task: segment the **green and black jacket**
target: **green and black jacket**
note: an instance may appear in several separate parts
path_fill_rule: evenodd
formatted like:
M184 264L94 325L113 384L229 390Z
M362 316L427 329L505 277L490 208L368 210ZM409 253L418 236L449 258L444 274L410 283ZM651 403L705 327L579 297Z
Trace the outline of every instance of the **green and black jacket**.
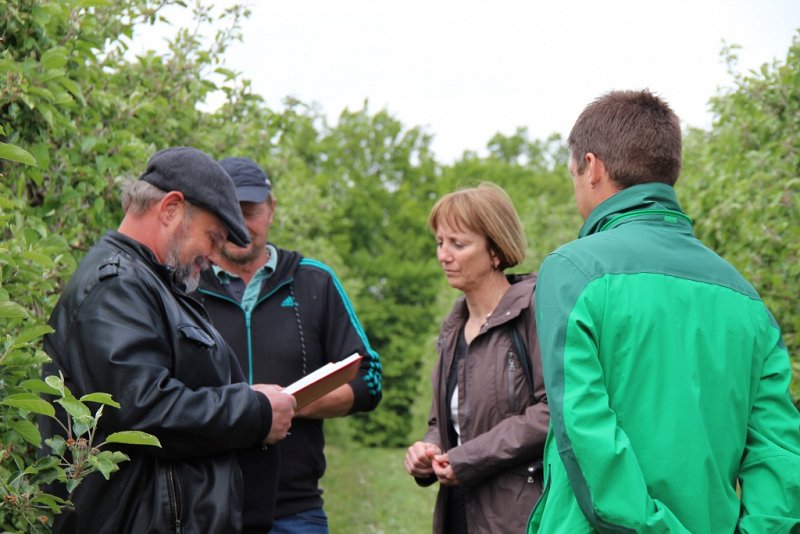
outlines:
M779 328L755 290L733 267L694 237L690 219L681 211L672 188L663 184L646 184L625 189L598 206L589 216L578 239L549 254L540 269L536 300L537 324L551 414L551 427L545 451L545 490L529 522L529 532L691 532L695 534L745 532L793 532L800 522L800 417L789 396L790 362ZM741 501L737 494L737 479L741 487Z

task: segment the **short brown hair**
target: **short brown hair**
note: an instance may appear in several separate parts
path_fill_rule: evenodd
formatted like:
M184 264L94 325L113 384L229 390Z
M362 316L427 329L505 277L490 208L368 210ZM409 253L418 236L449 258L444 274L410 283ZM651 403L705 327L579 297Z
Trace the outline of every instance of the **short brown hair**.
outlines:
M602 161L611 179L624 189L641 183L658 182L674 185L680 173L681 165L681 133L679 119L667 103L647 90L639 91L612 91L600 97L586 107L578 118L569 135L567 143L580 174L585 166L584 155L591 152Z
M434 234L441 222L455 229L472 231L486 237L490 250L496 254L500 262L498 268L503 270L521 263L525 259L526 243L523 227L518 214L508 194L499 186L490 182L482 182L476 187L463 188L447 194L438 200L432 208L428 218L428 227Z

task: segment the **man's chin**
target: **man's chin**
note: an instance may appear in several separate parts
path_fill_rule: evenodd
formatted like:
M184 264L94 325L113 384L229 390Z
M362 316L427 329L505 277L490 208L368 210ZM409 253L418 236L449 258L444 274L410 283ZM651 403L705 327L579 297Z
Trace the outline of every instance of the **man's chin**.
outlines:
M245 264L255 259L257 255L254 250L252 245L250 245L246 248L230 246L226 246L222 249L221 254L222 257L229 262L236 264Z
M199 287L200 277L200 272L193 272L183 280L183 285L184 283L186 293L192 293Z
M184 285L185 291L188 293L192 293L198 288L202 271L203 271L210 267L210 264L201 257L197 257L193 263L176 267L176 275L177 281Z

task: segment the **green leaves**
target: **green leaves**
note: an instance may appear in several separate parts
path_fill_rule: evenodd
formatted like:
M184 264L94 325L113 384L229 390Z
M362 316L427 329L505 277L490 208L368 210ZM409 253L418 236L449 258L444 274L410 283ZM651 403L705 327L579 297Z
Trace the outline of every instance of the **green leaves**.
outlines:
M61 465L64 474L58 478L66 483L67 491L72 492L84 478L93 472L98 470L107 480L118 468L118 464L129 459L127 455L117 451L101 451L102 448L110 444L141 445L161 447L160 442L155 436L139 431L120 431L109 434L103 443L94 445L95 436L105 407L121 408L119 404L107 393L90 393L77 400L64 385L62 376L47 376L44 381L30 380L25 382L31 389L60 396L54 402L62 406L69 419L66 437L57 435L45 440L52 454L64 459ZM43 415L55 417L55 412L49 404L44 401L35 402L36 396L32 394L19 394L9 400L17 406L30 410L40 410ZM86 402L101 404L93 415ZM22 426L19 431L24 430L30 434L30 428ZM31 438L41 440L38 431ZM44 408L43 404L51 409Z
M110 452L106 451L89 457L88 462L91 466L102 474L107 481L110 477L111 473L117 471L119 468L117 464L129 460L128 456L119 452Z
M37 427L32 422L25 420L16 421L12 420L7 422L8 426L27 442L37 448L41 446L41 435Z
M85 476L97 470L107 478L126 457L112 451L100 451L95 439L104 409L123 409L109 394L93 393L76 399L59 377L40 378L41 365L49 359L42 349L42 337L53 330L45 323L64 285L82 255L104 230L118 225L121 213L118 197L122 178L138 174L153 151L168 145L198 144L197 138L205 129L196 105L218 86L206 80L207 74L220 65L218 53L204 53L203 40L192 35L163 57L129 63L122 57L120 36L133 36L136 22L158 16L165 3L158 0L67 0L56 2L24 2L0 0L0 33L4 37L0 57L0 215L0 323L4 324L0 338L0 471L0 497L15 497L15 507L0 499L0 531L43 532L42 513L51 517L65 502L43 493L37 484L58 479L72 492ZM63 435L46 440L53 455L37 460L34 448L42 445L35 419L53 417L58 412L66 415ZM115 436L120 444L158 446L157 440L140 433ZM213 75L234 84L233 73L222 70ZM230 19L235 28L242 10L233 9ZM234 32L221 36L217 48L236 36ZM208 24L214 19L203 19L206 7L198 7L198 18Z
M35 158L27 151L15 145L4 143L0 143L0 159L4 159L33 166L37 165Z
M134 445L144 445L161 447L160 441L156 437L144 432L134 431L124 431L113 433L106 437L105 444L114 443Z
M36 340L48 333L53 332L53 329L48 325L41 324L23 329L16 337L11 345L11 349L20 348L27 345L31 342Z
M63 456L66 452L67 448L67 444L65 438L60 435L54 435L54 436L45 440L45 442L51 450L51 453L57 456Z
M89 402L93 402L111 406L115 408L120 408L120 404L112 399L111 395L104 393L92 393L81 397L80 400L82 403Z
M0 300L0 318L13 319L20 319L29 317L26 309L19 305L8 300Z
M88 408L84 403L74 398L62 398L55 401L63 407L67 414L77 421L89 422L92 418L92 415Z
M41 399L37 395L30 393L20 393L9 396L0 403L2 405L15 407L25 411L52 417L55 415L55 411L51 404Z
M41 56L40 60L39 60L42 67L45 71L52 71L57 70L57 72L63 75L64 71L62 69L66 66L68 59L68 50L62 46L58 46L47 49Z

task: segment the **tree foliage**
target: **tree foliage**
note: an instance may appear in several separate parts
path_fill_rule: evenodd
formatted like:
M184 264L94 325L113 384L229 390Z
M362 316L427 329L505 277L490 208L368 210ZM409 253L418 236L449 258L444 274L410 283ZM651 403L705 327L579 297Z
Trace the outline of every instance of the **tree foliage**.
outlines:
M35 386L41 364L48 359L41 349L41 337L51 329L45 323L65 279L71 274L83 252L105 228L115 226L119 219L117 188L120 178L138 168L159 143L186 144L186 133L200 130L194 104L211 89L200 72L212 66L218 56L203 50L184 33L180 54L129 63L123 60L124 37L131 37L135 24L157 18L158 11L171 2L140 0L114 3L100 0L66 0L62 2L0 0L0 142L0 220L3 232L0 247L0 319L4 324L0 367L0 459L0 528L10 532L45 532L61 503L43 493L39 485L56 480L73 484L97 470L107 477L124 458L111 452L98 454L78 429L90 431L89 419L71 427L73 441L38 460L34 452L41 442L32 418L48 401L35 399L49 392ZM70 475L53 459L69 449L68 464L79 468ZM118 439L137 442L142 436L124 435ZM178 115L178 125L162 119ZM228 12L235 21L241 9ZM171 105L185 103L172 114ZM67 403L77 409L82 400ZM154 99L158 107L147 112ZM156 99L158 89L166 96Z
M327 231L328 239L340 253L350 276L360 281L358 291L354 296L360 316L366 325L371 342L384 358L384 398L378 411L355 420L366 444L404 445L409 431L411 407L419 392L419 368L424 356L425 341L433 333L435 300L439 273L431 258L432 242L425 229L428 204L436 192L437 166L430 151L430 137L418 128L404 130L401 123L383 111L370 115L366 106L357 112L343 111L336 127L324 132L318 148L321 159L316 180L332 204L332 214Z

